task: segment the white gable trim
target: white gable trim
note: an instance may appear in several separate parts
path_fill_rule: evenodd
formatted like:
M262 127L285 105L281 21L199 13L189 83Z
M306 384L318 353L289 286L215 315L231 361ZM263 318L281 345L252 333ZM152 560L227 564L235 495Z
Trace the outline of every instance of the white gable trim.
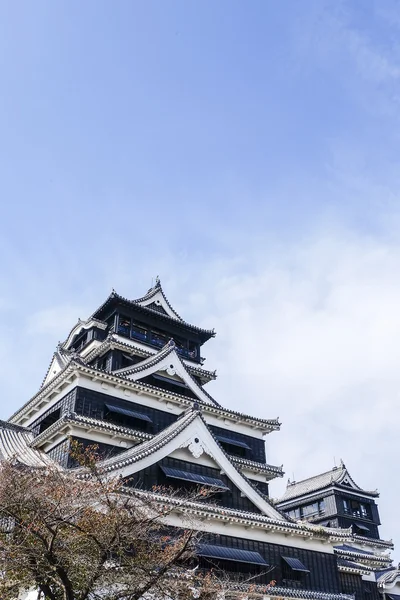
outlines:
M146 362L153 363L146 368L142 368L126 375L126 378L135 381L139 381L147 376L160 371L165 371L171 378L175 376L181 379L196 396L200 400L208 404L212 402L210 398L193 379L188 373L177 353L175 349L172 349L165 357L158 362L154 364L154 357L150 357L138 365L141 367L145 366ZM135 368L128 367L123 370L116 371L115 374L121 374Z
M162 307L168 316L174 319L181 321L181 318L171 308L166 301L166 300L160 288L157 292L145 299L135 302L143 307L147 306L154 303L159 306Z
M237 469L233 465L217 443L211 434L201 417L197 416L189 425L176 436L160 448L156 450L152 453L133 463L112 471L113 475L117 474L123 477L127 477L156 463L168 456L175 450L179 448L188 448L195 459L205 453L211 457L218 465L221 470L244 495L267 517L285 522L281 514L262 498L254 488L248 483ZM123 454L118 456L119 460L124 461Z
M75 327L71 331L67 339L64 344L64 348L68 349L72 342L75 336L80 333L84 329L88 329L95 326L103 330L107 329L107 324L102 322L98 320L89 319L88 321L81 321L79 320Z
M64 368L60 366L60 365L55 353L51 362L46 376L42 384L42 387L46 385Z

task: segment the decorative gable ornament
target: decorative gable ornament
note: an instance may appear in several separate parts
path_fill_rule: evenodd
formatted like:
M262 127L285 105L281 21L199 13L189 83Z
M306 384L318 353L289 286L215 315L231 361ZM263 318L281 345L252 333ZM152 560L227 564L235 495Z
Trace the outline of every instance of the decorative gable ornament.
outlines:
M188 446L187 446L193 457L197 459L198 458L205 452L205 449L203 445L198 437L194 437L190 442Z

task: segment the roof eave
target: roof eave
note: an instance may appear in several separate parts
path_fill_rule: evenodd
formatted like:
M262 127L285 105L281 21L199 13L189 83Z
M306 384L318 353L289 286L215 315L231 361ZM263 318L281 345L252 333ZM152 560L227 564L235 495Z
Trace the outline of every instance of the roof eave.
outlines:
M134 300L130 300L121 296L114 291L99 308L91 315L90 319L95 318L100 319L104 310L114 302L117 304L121 304L148 314L150 314L157 319L171 323L181 329L188 329L200 337L203 343L207 341L212 337L215 337L216 334L214 330L207 330L188 323L185 321L176 319L168 315L165 315L157 311L141 305Z

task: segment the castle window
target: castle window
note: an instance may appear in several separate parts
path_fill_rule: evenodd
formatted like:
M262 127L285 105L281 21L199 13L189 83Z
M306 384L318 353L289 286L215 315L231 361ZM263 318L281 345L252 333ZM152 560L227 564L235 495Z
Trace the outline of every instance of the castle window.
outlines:
M283 583L290 586L295 587L301 587L304 583L305 575L311 572L309 570L298 558L288 557L282 556L282 567Z
M370 532L369 528L364 525L360 523L353 523L353 527L354 533L368 537L368 535Z
M131 333L131 337L142 341L146 341L147 337L147 329L135 323L132 323Z
M151 330L151 344L161 347L165 345L168 341L168 340L167 336L159 332Z
M118 333L121 333L130 336L131 322L130 318L119 315L118 320Z
M358 500L349 499L343 498L343 506L344 514L350 515L354 517L362 518L367 519L371 519L371 515L369 506L358 501Z
M97 369L106 371L111 370L111 360L112 358L110 353L109 353L104 356L98 358L96 367Z
M131 356L126 354L122 354L121 357L121 368L123 368L131 366L134 364L134 360Z
M40 424L39 431L39 433L43 432L60 418L60 414L61 410L60 408L48 414L43 420Z
M259 552L244 550L222 546L209 544L199 544L196 551L197 555L206 558L217 559L221 559L236 562L241 562L246 564L250 564L268 566L268 564Z
M325 506L324 507L324 502L323 500L301 507L301 509L302 517L305 518L318 515L324 512Z
M197 473L193 473L179 469L170 467L166 467L161 465L160 468L168 478L180 480L188 482L221 490L230 491L229 489L221 479L207 476Z
M108 420L123 426L135 429L146 430L149 424L152 424L152 419L146 414L126 408L111 404L106 403L104 406L105 408L105 413L104 418Z
M229 437L217 434L216 437L226 451L231 454L238 456L243 457L247 456L246 452L251 451L250 446L246 443L244 441L231 439Z
M325 502L323 499L310 504L299 507L294 508L287 512L289 516L295 519L305 519L316 516L324 514L325 510Z

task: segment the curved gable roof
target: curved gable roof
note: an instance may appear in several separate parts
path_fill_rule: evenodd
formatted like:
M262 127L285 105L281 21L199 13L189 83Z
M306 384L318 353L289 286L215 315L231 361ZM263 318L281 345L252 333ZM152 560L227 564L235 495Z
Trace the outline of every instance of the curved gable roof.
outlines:
M55 465L54 461L44 453L38 450L31 448L30 445L33 440L33 433L27 429L4 421L0 421L0 461L16 461L24 465L32 467L45 467L49 465Z
M335 467L329 471L323 473L297 482L288 482L286 490L282 497L278 499L278 504L324 489L332 485L338 485L346 489L360 492L375 497L379 495L377 491L367 491L359 487L353 480L342 460L339 467Z
M219 405L202 387L194 378L176 351L176 345L172 339L156 354L136 364L113 372L117 375L125 377L134 381L138 381L150 375L159 371L165 371L172 376L177 375L198 398L204 402Z
M260 493L240 471L218 442L208 427L199 409L185 411L181 417L150 440L99 463L99 467L107 472L112 472L126 477L143 469L152 464L158 462L178 448L187 447L196 459L204 452L212 457L226 475L252 503L256 505L265 516L285 523L290 521L264 496Z
M172 307L165 295L159 283L148 291L146 295L136 300L130 300L120 295L114 289L105 301L92 315L88 320L97 319L101 319L106 309L114 302L120 303L128 308L135 308L146 313L150 312L162 320L169 322L184 328L189 329L201 337L203 343L215 335L215 331L201 328L184 321Z
M107 329L107 323L98 319L92 317L86 320L77 319L79 320L71 330L66 340L62 345L67 350L71 345L75 337L81 333L83 329L88 329L95 326L103 330Z
M161 283L159 277L157 277L155 285L149 289L147 293L142 297L133 301L141 306L149 308L156 310L161 309L161 313L163 310L165 314L174 319L184 322L181 316L175 311L170 303L167 298L162 288Z
M70 362L72 357L70 353L65 352L60 343L54 353L51 361L45 375L40 387L43 388L47 384L59 373L63 370L66 365Z

